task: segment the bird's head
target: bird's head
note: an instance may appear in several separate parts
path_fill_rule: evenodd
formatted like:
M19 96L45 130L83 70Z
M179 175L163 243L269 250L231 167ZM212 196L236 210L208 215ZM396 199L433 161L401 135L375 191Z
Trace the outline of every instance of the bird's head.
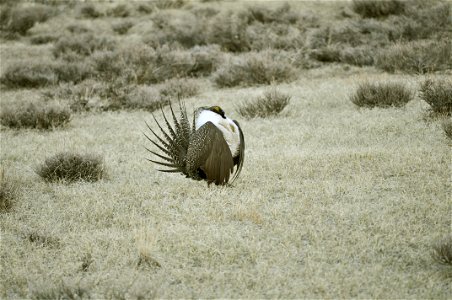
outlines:
M207 107L209 106L205 106L201 107L200 106L197 110L196 108L195 114L196 118L204 111L210 111L221 116L224 119L226 119L226 116L224 111L221 107L217 106L213 106Z

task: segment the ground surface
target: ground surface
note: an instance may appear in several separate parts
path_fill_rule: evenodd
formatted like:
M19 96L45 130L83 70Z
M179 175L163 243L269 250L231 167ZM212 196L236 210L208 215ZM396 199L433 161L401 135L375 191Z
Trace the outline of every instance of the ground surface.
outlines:
M200 94L185 101L189 110L201 105L220 105L230 117L240 121L246 138L246 157L242 174L232 186L208 188L205 183L192 181L176 174L161 174L145 159L150 156L143 147L149 145L142 133L146 131L145 121L152 122L151 114L145 111L89 112L74 114L66 127L50 131L1 129L1 165L8 173L21 182L20 196L13 210L0 216L1 234L1 252L0 293L3 298L37 297L74 294L95 298L133 298L142 296L164 298L352 298L424 298L447 299L452 291L451 281L430 257L433 242L451 233L450 176L450 145L439 123L429 116L427 105L417 96L403 108L358 109L348 98L361 80L404 82L414 90L424 76L389 75L371 68L344 67L336 65L306 71L296 81L277 85L293 98L280 116L267 119L242 120L234 109L239 102L261 94L267 87L217 89L206 79ZM108 177L95 183L45 183L34 171L48 156L65 150L101 154L104 158ZM2 105L18 99L37 97L39 90L3 90ZM23 49L20 42L8 43L1 48ZM11 52L2 52L2 63L10 58ZM41 51L44 46L32 46Z

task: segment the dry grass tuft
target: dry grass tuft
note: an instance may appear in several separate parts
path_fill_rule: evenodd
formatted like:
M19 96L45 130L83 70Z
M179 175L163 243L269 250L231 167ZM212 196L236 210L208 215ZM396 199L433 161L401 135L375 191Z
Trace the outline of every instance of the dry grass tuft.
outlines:
M365 82L360 84L354 95L349 99L356 105L362 107L392 107L390 106L399 107L403 106L407 103L413 98L413 94L405 85L398 83L388 82L390 83L379 83L377 84L373 83Z
M10 178L6 177L3 170L0 170L0 213L2 213L10 211L14 205L15 201L16 201L18 188L18 183Z
M63 180L62 181L72 182L81 180L93 182L102 179L105 175L103 160L100 156L88 154L77 154L69 152L63 152L46 159L44 163L36 170L37 174L45 180L50 182Z
M353 0L352 7L353 10L360 15L365 18L377 18L384 17L390 15L396 15L403 14L405 10L405 1L395 0L380 1L378 0Z
M29 103L26 105L19 105L14 107L12 106L3 109L0 115L0 123L5 126L12 128L26 128L47 129L51 129L63 126L70 122L71 113L69 108L58 103L49 103L45 105L38 105L33 103Z
M136 241L136 245L138 252L138 256L137 267L143 267L160 268L161 264L154 256L155 249L157 244L157 237L155 232L151 232L144 227L139 230L137 230L135 239Z
M116 47L116 43L112 38L105 36L97 36L91 33L86 33L70 36L64 36L59 39L56 43L52 52L56 58L62 57L63 59L70 60L79 60L85 56L89 56L96 51L108 50L112 51Z
M439 113L452 114L452 79L443 79L437 80L427 79L422 83L420 91L420 97L430 105L434 113Z
M407 73L417 73L422 74L437 71L447 70L452 68L452 41L447 39L440 41L421 41L406 43L397 43L385 49L381 50L376 59L376 66L386 71L393 73L399 71Z
M187 2L186 0L156 0L151 3L157 8L160 9L178 9L183 7Z
M44 22L57 13L53 8L46 5L35 4L30 6L7 6L2 8L0 24L1 31L13 34L17 34L24 35L38 22Z
M452 139L452 119L448 119L442 122L442 126L446 135L449 139Z
M280 113L290 102L291 96L280 92L275 89L265 92L263 96L259 97L254 101L249 103L243 103L236 109L239 114L244 117L249 119L259 117L263 118L276 115Z
M113 31L121 35L127 34L128 30L134 26L134 22L127 20L125 21L121 21L117 23L114 23L112 26Z
M82 272L86 272L88 271L90 266L93 262L93 259L91 253L88 253L84 255L81 260L82 262L81 267L80 265L80 269Z
M38 45L51 43L57 40L58 38L56 35L52 34L40 34L38 35L32 36L30 39L30 43L34 45Z
M442 264L451 266L452 268L452 237L449 237L433 246L433 249L432 256L434 260Z
M79 12L79 16L83 18L85 18L94 19L102 16L102 13L98 11L96 7L91 3L87 3L80 7Z
M272 52L268 51L264 51L262 52L251 52L238 57L234 57L224 63L213 75L214 82L220 87L249 86L261 84L270 84L274 82L286 82L294 80L296 77L296 70L290 63L282 59L276 59Z
M196 81L192 79L172 79L163 83L159 90L161 98L167 98L171 99L186 98L191 97L196 95L199 93L200 87Z
M60 244L60 240L57 238L44 234L33 231L26 234L25 238L30 242L37 246L42 247L58 247Z
M69 285L63 282L59 283L61 284L55 286L51 286L46 284L41 285L30 290L30 295L31 299L39 300L44 299L91 299L91 295L88 290L79 286Z

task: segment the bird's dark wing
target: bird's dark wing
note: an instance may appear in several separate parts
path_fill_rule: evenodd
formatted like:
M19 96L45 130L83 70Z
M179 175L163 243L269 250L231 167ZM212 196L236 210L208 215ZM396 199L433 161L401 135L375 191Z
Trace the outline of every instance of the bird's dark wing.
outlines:
M225 184L228 182L234 166L232 155L228 145L225 140L221 131L211 122L207 122L195 132L189 146L187 156L187 168L190 169L189 174L195 172L199 168L205 173L208 183L215 183L216 185Z
M237 126L239 129L240 139L239 152L238 156L234 157L234 163L237 167L231 182L232 182L237 178L241 171L243 166L245 155L245 141L244 137L243 132L238 122L239 121L234 120L233 121Z

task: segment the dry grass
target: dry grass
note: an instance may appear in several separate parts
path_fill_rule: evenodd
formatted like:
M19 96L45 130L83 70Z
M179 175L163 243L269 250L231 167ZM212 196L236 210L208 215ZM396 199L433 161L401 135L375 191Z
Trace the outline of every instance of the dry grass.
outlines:
M395 0L380 1L376 0L353 0L352 9L363 17L368 18L377 18L395 14L396 15L404 13L405 9L405 1Z
M451 139L452 139L452 119L447 119L449 120L443 121L442 125L445 133L448 138Z
M440 263L452 267L452 237L449 237L438 243L433 247L433 251L432 255L434 259L435 260Z
M99 156L95 155L84 155L67 152L63 152L46 159L44 163L35 171L45 180L50 182L55 181L63 181L72 182L81 180L88 181L97 181L103 178L105 174L103 159Z
M0 169L0 213L4 213L10 211L13 207L17 201L18 191L18 182L6 176L3 170L4 169Z
M0 298L93 298L97 299L252 298L359 298L448 299L452 291L450 280L439 268L429 256L434 242L450 234L450 144L437 119L425 122L426 103L417 96L401 109L356 109L349 98L357 82L400 82L414 91L426 79L424 75L387 74L376 68L317 63L306 57L308 49L296 49L282 36L296 34L303 41L315 31L329 26L334 42L323 31L318 38L326 43L310 50L337 43L341 53L348 49L378 50L386 44L406 40L391 20L412 18L405 15L366 20L353 13L346 19L340 13L352 4L339 1L291 1L289 10L276 11L282 4L271 0L255 11L256 19L251 19L249 9L254 3L241 1L187 2L180 8L168 8L165 14L150 3L128 1L129 18L106 16L107 11L120 3L96 2L67 2L56 7L60 14L42 23L36 23L27 33L77 37L85 31L100 39L104 37L116 41L113 49L96 49L89 55L74 55L75 63L93 64L94 71L88 80L37 89L2 89L1 109L39 98L42 93L59 95L61 101L79 98L81 106L98 107L119 103L118 111L104 111L100 108L73 114L70 126L51 131L1 129L0 163L20 180L20 195L11 210L1 216L0 271ZM182 176L158 172L146 160L145 140L142 133L153 116L147 111L119 106L127 102L148 103L161 98L161 92L173 77L197 81L201 93L185 100L189 113L199 106L220 105L231 118L239 121L246 137L246 160L240 178L228 187L207 187L205 183L188 180ZM249 53L224 52L233 42L234 32L243 33L228 18L243 18L249 47L260 47L268 33L271 47L282 47L288 51L272 49L264 66L291 66L294 76L275 84L274 88L292 97L290 103L279 117L246 119L233 109L242 101L254 100L270 88L266 84L243 87L239 84L227 89L220 89L209 81L224 57L240 60ZM225 18L225 24L215 24L225 32L223 46L206 45L196 49L172 44L154 49L144 42L157 14L172 16L171 25L177 24L184 11L191 11L205 30L198 40L208 42L210 23ZM45 158L68 149L73 153L100 153L108 164L108 179L94 182L78 181L67 184L42 180L34 170ZM24 60L38 62L53 58L53 44L31 45L27 36L0 42L2 75L7 67ZM103 17L78 19L79 7L91 3ZM132 19L137 24L122 36L112 31L112 24ZM251 69L236 77L248 84L247 77L267 75L268 70ZM173 67L171 61L190 62L186 67ZM308 70L295 67L315 63L317 68ZM202 57L206 67L201 68L194 57ZM426 18L426 23L436 23L436 18ZM65 28L74 23L74 34ZM170 117L170 107L163 107L165 114ZM434 77L445 78L446 74L440 72ZM165 93L179 88L177 83ZM406 37L417 37L407 31Z
M403 106L407 103L413 99L414 94L403 84L392 82L380 83L376 83L364 82L359 85L355 93L350 98L353 103L358 106L363 107L392 107L390 106L399 107Z

